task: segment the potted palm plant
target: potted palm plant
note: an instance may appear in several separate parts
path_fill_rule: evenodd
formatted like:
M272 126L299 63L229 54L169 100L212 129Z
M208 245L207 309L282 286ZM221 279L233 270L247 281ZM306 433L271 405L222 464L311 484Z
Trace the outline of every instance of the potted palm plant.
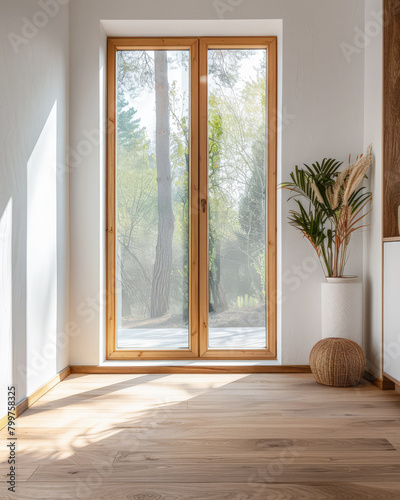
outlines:
M297 208L289 211L289 223L300 232L312 245L320 261L327 281L322 284L322 337L342 337L349 338L361 344L362 340L362 286L355 276L345 276L345 270L350 242L353 234L365 226L364 219L369 212L366 208L372 198L372 193L367 191L365 187L361 185L372 162L372 146L368 146L366 154L359 156L353 164L349 157L349 165L340 171L342 163L334 159L324 159L321 163L317 162L303 168L296 167L290 175L291 181L282 183L281 187L290 190L292 194L289 199L294 199Z

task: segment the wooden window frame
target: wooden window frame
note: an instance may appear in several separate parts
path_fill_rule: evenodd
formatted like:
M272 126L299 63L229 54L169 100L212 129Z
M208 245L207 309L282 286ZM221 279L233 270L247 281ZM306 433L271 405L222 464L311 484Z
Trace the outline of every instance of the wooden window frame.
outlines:
M107 297L106 312L107 316L106 335L106 358L113 360L136 359L196 359L198 355L198 307L189 307L189 348L177 350L140 350L116 349L116 305L117 301L116 292L116 236L115 232L116 222L116 157L115 153L116 135L116 56L118 50L189 50L190 54L191 95L190 114L191 125L189 179L190 184L189 205L191 209L190 215L189 254L189 260L191 268L189 275L189 304L198 304L198 247L197 243L198 233L198 107L198 38L108 38L107 71L107 180L107 210L106 214L107 248L106 281Z
M107 73L107 155L106 202L106 360L182 360L207 359L218 360L268 359L273 360L277 358L277 274L276 255L277 213L276 175L277 159L277 37L269 37L133 38L114 38L108 38ZM148 350L116 349L116 174L116 60L117 50L189 50L191 63L190 78L191 95L190 114L191 123L190 146L190 164L189 168L190 184L189 204L190 208L189 259L191 270L189 280L189 348L176 350ZM209 49L223 49L258 48L267 50L267 186L266 287L267 349L208 349L208 159L208 117L207 54Z

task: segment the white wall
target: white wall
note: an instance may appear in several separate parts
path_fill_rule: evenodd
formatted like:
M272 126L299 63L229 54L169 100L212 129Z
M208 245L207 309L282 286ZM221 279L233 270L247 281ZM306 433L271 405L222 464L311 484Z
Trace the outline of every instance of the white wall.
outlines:
M64 328L68 317L68 244L69 223L68 198L68 177L65 172L65 153L68 140L68 109L69 35L68 30L69 8L64 0L58 0L46 14L41 4L30 0L2 0L0 22L1 45L0 56L0 323L0 417L5 413L6 385L16 385L18 401L32 393L68 365L68 346L65 342Z
M364 147L372 143L374 152L374 163L369 179L369 186L373 194L372 211L369 220L370 226L364 233L364 270L365 340L364 344L368 368L374 375L381 376L382 368L382 230L382 89L382 25L380 21L382 10L382 0L365 0L365 31L367 36L363 44L359 43L359 48L350 59L365 58L364 117Z
M104 303L103 299L104 256L104 201L102 194L104 187L104 163L101 159L103 151L98 139L98 131L101 126L99 76L105 68L99 62L99 52L105 41L100 29L100 20L201 19L283 19L282 155L279 180L286 179L296 163L310 162L331 156L346 161L350 152L357 156L364 148L364 57L357 57L348 64L342 49L342 42L353 43L355 26L364 26L364 2L360 0L246 0L233 7L225 0L226 12L217 11L214 1L185 0L136 2L129 0L72 0L70 5L71 59L71 113L70 136L75 159L70 177L71 225L71 268L70 315L78 334L71 341L70 364L97 364L104 360L99 339L103 333ZM314 256L309 246L285 221L288 209L285 200L278 207L282 255L278 270L282 280L282 305L281 318L283 364L307 364L311 347L320 337L320 283L324 276L313 260ZM363 276L363 252L362 237L355 240L347 272ZM248 35L269 34L249 32Z

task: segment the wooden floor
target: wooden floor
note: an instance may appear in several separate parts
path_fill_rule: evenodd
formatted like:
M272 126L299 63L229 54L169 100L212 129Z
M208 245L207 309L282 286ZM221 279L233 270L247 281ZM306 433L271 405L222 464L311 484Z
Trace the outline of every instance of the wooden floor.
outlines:
M381 390L365 382L357 388L331 388L317 385L310 374L240 374L180 375L72 375L47 394L17 420L17 494L8 494L5 479L7 473L6 430L1 431L0 499L174 500L329 499L400 499L400 393Z

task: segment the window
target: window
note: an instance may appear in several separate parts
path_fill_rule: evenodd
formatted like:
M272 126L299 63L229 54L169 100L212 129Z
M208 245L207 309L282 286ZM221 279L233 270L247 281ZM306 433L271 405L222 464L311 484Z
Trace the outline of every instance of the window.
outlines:
M189 359L202 358L225 359L274 359L276 355L276 37L247 37L243 38L111 38L108 42L108 124L107 193L107 359Z

